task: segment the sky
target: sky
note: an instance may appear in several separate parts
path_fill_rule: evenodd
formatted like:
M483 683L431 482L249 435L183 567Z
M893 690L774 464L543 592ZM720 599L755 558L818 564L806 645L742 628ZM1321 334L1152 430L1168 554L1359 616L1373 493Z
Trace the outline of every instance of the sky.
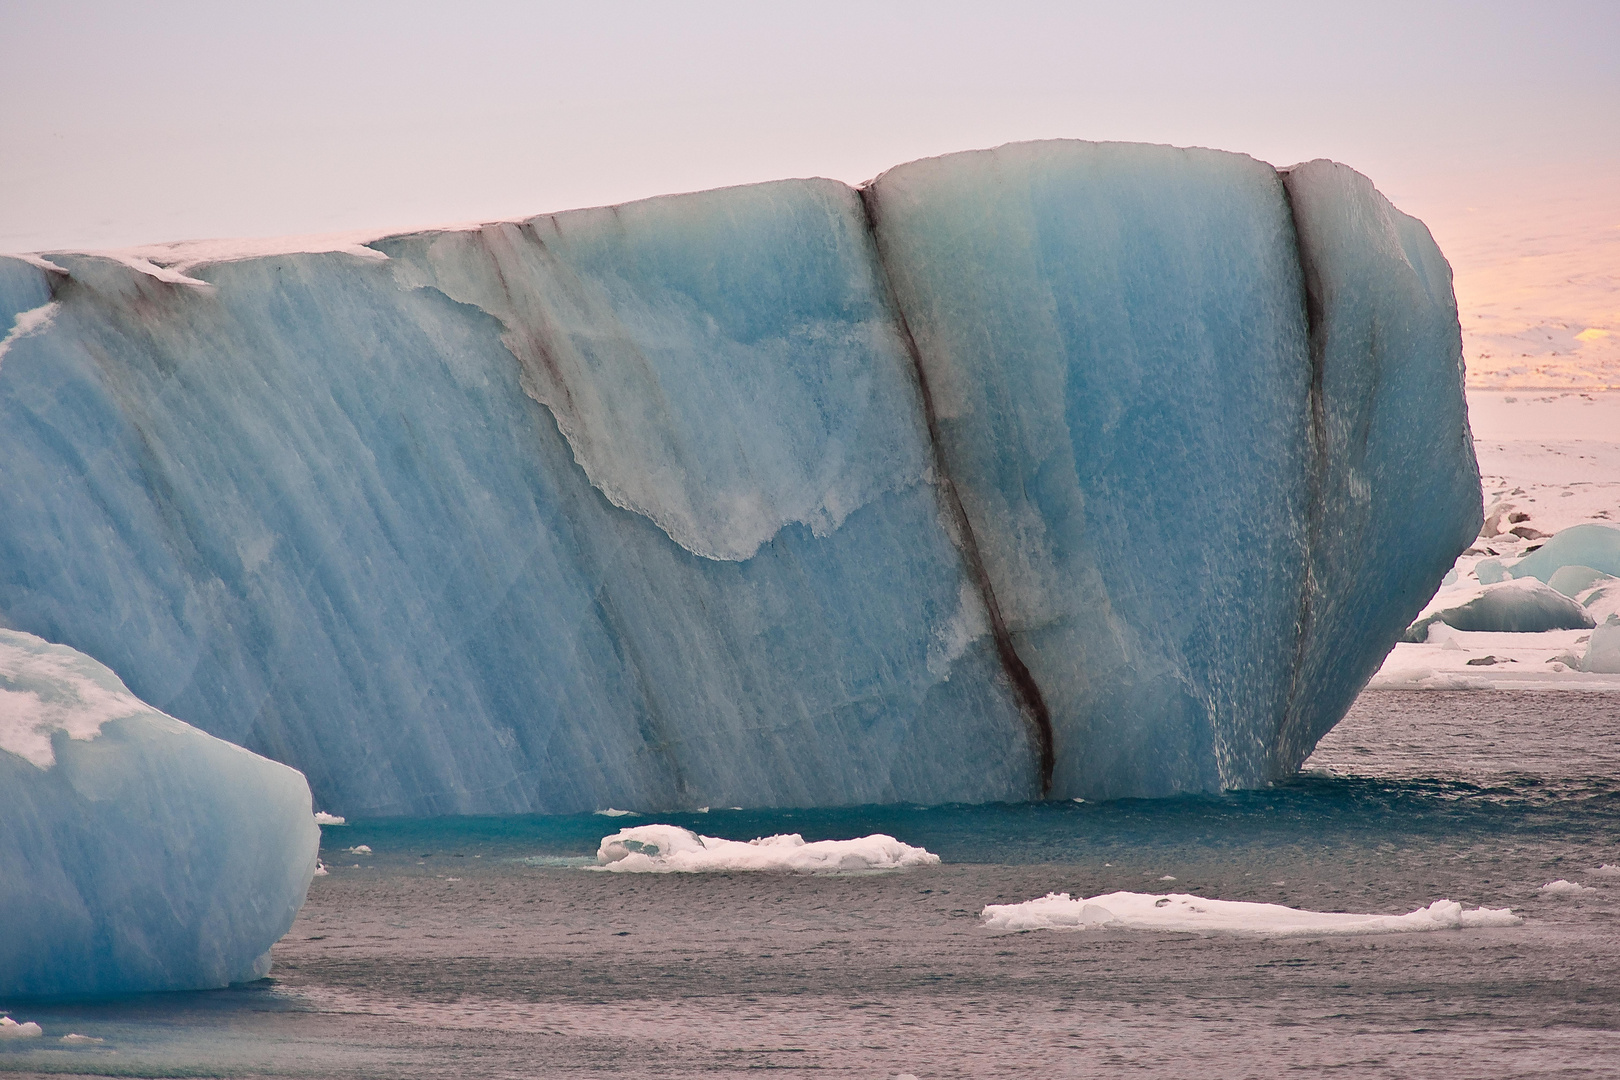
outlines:
M1620 2L1599 2L1108 3L636 3L163 3L0 0L0 251L102 249L181 239L395 229L506 218L761 180L818 175L856 183L913 158L1034 138L1114 139L1234 149L1280 165L1327 156L1362 170L1399 206L1428 222L1454 264L1475 371L1503 385L1620 383Z

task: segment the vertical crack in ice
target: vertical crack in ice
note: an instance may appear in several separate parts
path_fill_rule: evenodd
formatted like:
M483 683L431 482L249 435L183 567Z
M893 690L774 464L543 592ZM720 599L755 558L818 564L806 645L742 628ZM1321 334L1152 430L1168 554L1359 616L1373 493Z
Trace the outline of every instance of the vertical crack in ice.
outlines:
M1285 183L1279 185L1293 225L1294 243L1301 270L1302 302L1305 310L1310 379L1307 395L1308 439L1306 487L1305 571L1301 583L1295 645L1287 701L1271 744L1267 772L1275 779L1291 774L1297 767L1291 747L1302 720L1300 716L1308 653L1314 637L1316 613L1315 597L1318 590L1316 555L1321 551L1326 514L1328 453L1325 405L1325 350L1324 315L1319 276L1300 239L1300 224L1292 197ZM1287 170L1278 170L1280 179L1287 177Z
M877 243L876 210L870 186L858 188L874 255L882 277L882 285L917 379L940 498L956 529L966 566L982 598L999 659L1031 727L1036 747L1042 797L1050 795L1055 763L1053 733L1050 712L1039 687L1013 645L989 577L974 532L946 464L933 397L916 340L894 294L887 265Z

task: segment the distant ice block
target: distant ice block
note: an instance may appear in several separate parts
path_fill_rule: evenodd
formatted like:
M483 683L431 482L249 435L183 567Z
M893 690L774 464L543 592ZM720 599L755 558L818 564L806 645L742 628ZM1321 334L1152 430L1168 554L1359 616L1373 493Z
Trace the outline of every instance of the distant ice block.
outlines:
M1485 586L1471 599L1432 613L1412 624L1405 636L1405 641L1422 643L1429 640L1429 627L1438 621L1458 630L1477 632L1539 633L1551 630L1591 628L1595 623L1580 603L1533 578L1523 578Z
M1620 674L1620 615L1610 615L1605 623L1594 630L1580 665L1582 671L1601 673Z
M1449 273L1427 234L1349 170L1323 162L1279 172L1242 154L1058 141L945 157L896 168L860 191L824 179L764 184L471 228L373 239L156 246L121 254L0 258L0 614L7 624L97 656L152 706L305 772L322 808L335 815L535 812L1160 795L1258 784L1289 774L1340 715L1479 525Z
M1601 580L1612 577L1602 571L1587 566L1575 564L1561 566L1547 577L1547 586L1566 596L1573 598L1591 588Z
M1066 893L1050 893L1042 898L1017 904L985 906L981 915L982 925L993 931L1109 928L1189 932L1217 932L1269 937L1340 936L1418 932L1449 929L1517 926L1523 921L1509 909L1469 908L1445 899L1400 916L1310 911L1266 903L1213 900L1189 894L1146 894L1123 891L1075 900Z
M77 995L217 987L263 976L269 969L269 948L293 924L315 869L318 836L305 780L295 771L218 740L149 707L130 694L113 672L85 655L26 634L0 628L0 889L0 996Z
M1511 566L1508 571L1516 578L1532 577L1548 583L1558 570L1572 566L1588 567L1607 575L1620 577L1620 528L1594 524L1580 524L1561 530L1538 549Z
M629 828L604 838L599 847L597 869L626 873L761 871L816 873L890 870L939 865L939 857L921 848L905 844L883 833L854 839L807 842L798 834L775 835L742 842L703 836L680 827L656 824Z

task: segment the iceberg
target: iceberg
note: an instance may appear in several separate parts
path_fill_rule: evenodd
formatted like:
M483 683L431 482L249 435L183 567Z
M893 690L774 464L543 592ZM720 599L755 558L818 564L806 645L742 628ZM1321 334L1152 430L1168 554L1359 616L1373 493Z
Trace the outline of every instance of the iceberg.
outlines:
M1594 630L1580 666L1581 670L1587 672L1620 674L1620 615L1611 614L1605 622Z
M0 630L0 869L0 996L86 996L138 991L211 988L262 977L269 971L269 947L291 927L314 874L319 837L307 784L298 773L166 716L134 697L111 670L75 650L21 632Z
M151 706L303 772L323 809L335 815L548 812L1154 795L1253 785L1290 774L1343 712L1479 526L1480 510L1448 269L1426 232L1349 169L1321 161L1283 171L1239 154L1120 144L1050 141L901 165L859 190L827 180L784 181L450 230L242 248L216 244L0 260L0 619L107 663Z
M1573 526L1560 531L1540 547L1511 566L1508 572L1515 578L1532 577L1548 583L1560 569L1573 566L1583 567L1605 575L1620 577L1620 528L1588 523Z
M1457 630L1476 632L1539 633L1552 630L1593 628L1594 620L1580 603L1534 578L1523 578L1484 586L1473 598L1432 613L1414 623L1406 632L1404 641L1420 643L1428 641L1431 625L1441 622Z

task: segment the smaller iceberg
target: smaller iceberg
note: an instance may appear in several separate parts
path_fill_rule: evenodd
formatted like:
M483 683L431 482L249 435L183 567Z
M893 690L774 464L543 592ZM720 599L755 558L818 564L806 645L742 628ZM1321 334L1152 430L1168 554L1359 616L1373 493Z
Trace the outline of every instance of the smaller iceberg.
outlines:
M1580 594L1592 588L1600 582L1609 579L1610 575L1596 569L1582 565L1575 564L1560 567L1549 576L1547 583L1555 591L1572 598L1578 598Z
M676 872L770 871L789 873L825 873L892 870L940 864L940 858L921 847L910 846L882 833L854 839L807 842L798 834L775 835L742 842L703 836L673 825L655 824L624 829L601 840L595 869L617 872L665 873Z
M1189 894L1146 894L1124 891L1075 900L1066 893L1049 893L1045 897L1017 904L985 906L981 916L983 927L996 931L1114 928L1192 932L1220 932L1272 937L1381 934L1465 928L1517 926L1523 921L1509 909L1465 909L1458 903L1444 899L1403 915L1316 912L1267 903L1213 900Z
M1574 566L1585 567L1606 575L1620 577L1620 529L1602 525L1587 523L1563 529L1536 550L1512 566L1508 572L1515 578L1534 578L1548 583L1559 569Z
M1620 615L1611 615L1606 622L1595 629L1580 666L1580 670L1591 673L1620 674Z
M1553 630L1588 629L1594 625L1594 619L1577 601L1533 577L1528 577L1487 585L1469 600L1434 612L1412 624L1403 639L1409 643L1425 643L1432 624L1442 623L1458 630L1473 632L1539 633Z
M301 773L206 734L153 708L134 696L110 669L72 648L0 628L0 892L0 997L59 997L218 987L262 977L270 970L270 947L291 927L315 871L319 836L307 783Z

